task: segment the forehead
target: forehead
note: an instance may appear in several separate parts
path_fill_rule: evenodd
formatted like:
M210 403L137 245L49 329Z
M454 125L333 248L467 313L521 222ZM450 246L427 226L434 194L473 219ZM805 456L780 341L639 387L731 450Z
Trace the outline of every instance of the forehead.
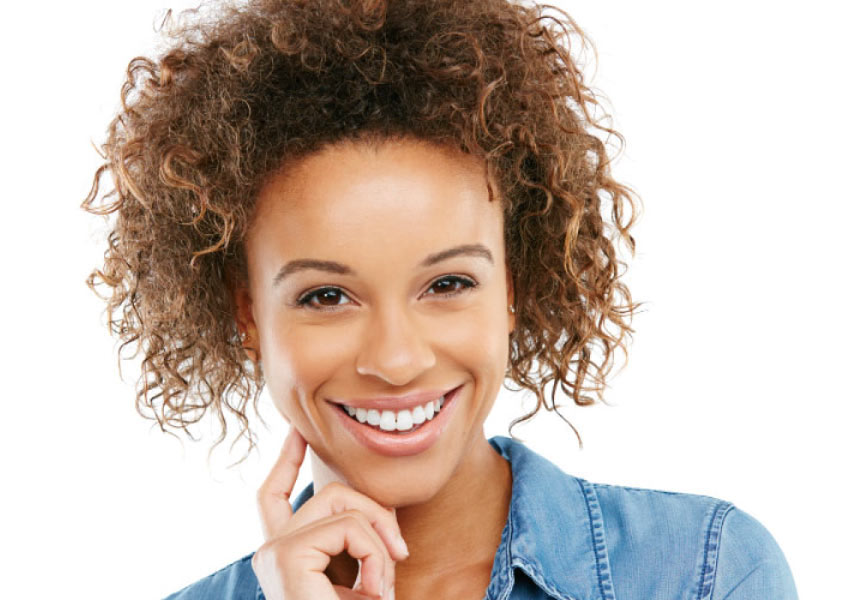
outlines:
M398 140L378 143L346 142L330 146L284 167L267 180L258 197L255 217L249 235L249 247L272 244L285 253L298 252L305 245L348 251L370 245L394 243L396 248L427 247L429 253L438 244L494 241L494 235L501 239L502 213L498 198L490 198L484 160L456 150L416 140Z

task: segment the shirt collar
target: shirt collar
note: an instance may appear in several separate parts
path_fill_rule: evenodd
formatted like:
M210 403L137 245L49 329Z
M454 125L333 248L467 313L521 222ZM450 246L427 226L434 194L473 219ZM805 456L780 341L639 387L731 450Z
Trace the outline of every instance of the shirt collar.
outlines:
M560 600L597 600L614 598L610 586L610 575L601 514L594 490L587 482L562 472L559 468L518 441L498 435L489 441L511 465L513 481L509 515L496 556L487 598L498 598L505 587L512 587L517 576L514 570L519 569L535 584L549 595Z
M515 569L520 569L524 576L549 595L560 600L607 600L614 597L610 587L610 575L601 514L595 492L587 482L567 474L520 442L499 435L488 441L510 463L513 481L509 514L495 558L486 599L503 597L505 590L513 588L517 580ZM312 482L293 501L293 511L297 509L314 494Z

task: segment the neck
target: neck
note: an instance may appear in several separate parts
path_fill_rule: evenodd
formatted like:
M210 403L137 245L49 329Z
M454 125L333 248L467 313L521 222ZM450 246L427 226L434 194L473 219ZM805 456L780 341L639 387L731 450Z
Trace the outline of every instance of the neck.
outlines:
M495 553L499 545L503 528L507 518L511 496L511 472L509 464L489 443L482 434L473 441L463 461L442 489L425 503L396 508L396 514L401 531L410 551L410 557L396 565L396 597L407 598L421 595L413 592L436 586L445 589L439 582L466 580L475 577L486 587ZM357 562L344 554L334 558L326 572L333 582L343 585L352 585L357 571ZM330 471L321 461L313 460L314 476L317 487L326 484ZM447 544L446 532L451 532L451 544ZM463 578L446 576L463 574Z

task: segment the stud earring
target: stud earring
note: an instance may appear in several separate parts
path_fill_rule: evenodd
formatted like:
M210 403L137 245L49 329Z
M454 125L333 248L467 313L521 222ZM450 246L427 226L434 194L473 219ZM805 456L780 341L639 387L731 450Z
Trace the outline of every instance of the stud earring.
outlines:
M512 313L515 313L516 311L514 305L510 305L509 307L509 311Z

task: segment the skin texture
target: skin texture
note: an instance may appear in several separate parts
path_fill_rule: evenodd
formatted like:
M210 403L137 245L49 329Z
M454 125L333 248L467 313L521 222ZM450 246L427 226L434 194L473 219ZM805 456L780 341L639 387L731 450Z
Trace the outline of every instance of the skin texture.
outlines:
M370 144L350 140L325 148L281 169L262 186L246 244L249 282L235 292L239 326L262 366L271 399L309 447L317 492L342 495L340 489L363 495L385 508L392 508L411 554L394 567L397 598L483 596L510 501L510 467L486 441L482 427L504 380L514 319L508 308L513 298L505 256L502 209L498 198L489 199L484 161L458 151L418 140L404 139ZM354 397L396 396L422 390L448 390L462 384L450 422L434 446L413 456L387 458L358 443L341 424L335 403ZM282 266L300 258L345 264L348 274L305 268L274 281ZM332 560L326 570L331 583L352 585L357 565L343 553ZM493 262L476 254L462 254L422 267L423 260L444 250L474 244L487 247ZM446 545L446 531L452 531L452 544ZM468 288L458 277L476 284ZM323 293L306 296L322 287Z

